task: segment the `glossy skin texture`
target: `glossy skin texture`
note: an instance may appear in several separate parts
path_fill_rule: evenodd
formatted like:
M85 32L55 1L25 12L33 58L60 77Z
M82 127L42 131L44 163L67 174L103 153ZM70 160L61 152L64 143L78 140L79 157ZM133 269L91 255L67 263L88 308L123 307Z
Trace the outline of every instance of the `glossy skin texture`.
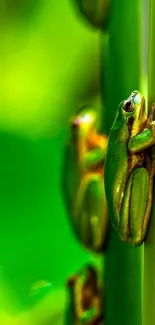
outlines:
M152 187L154 171L154 161L151 154L151 148L155 143L155 133L154 112L154 104L152 108L149 118L146 113L144 97L138 92L134 91L127 100L120 104L117 113L116 118L110 131L109 140L105 161L105 189L109 213L112 223L123 241L126 241L138 246L142 244L147 233L150 216L152 200Z
M65 167L65 180L64 187L68 194L68 207L72 221L73 227L78 238L85 247L93 251L98 252L102 250L104 243L106 239L108 223L107 206L105 197L103 177L103 165L107 144L107 138L101 135L97 134L96 128L97 118L96 112L84 107L71 119L70 123L72 132L69 147L74 149L74 161L73 163ZM76 165L76 169L72 175L71 172ZM69 160L69 151L65 158ZM73 177L76 178L73 185Z
M84 268L79 272L69 278L67 283L68 289L69 287L72 309L73 317L74 321L73 325L78 325L82 324L89 325L104 325L104 319L103 321L104 316L103 309L103 288L99 285L98 280L98 276L96 270L90 266Z

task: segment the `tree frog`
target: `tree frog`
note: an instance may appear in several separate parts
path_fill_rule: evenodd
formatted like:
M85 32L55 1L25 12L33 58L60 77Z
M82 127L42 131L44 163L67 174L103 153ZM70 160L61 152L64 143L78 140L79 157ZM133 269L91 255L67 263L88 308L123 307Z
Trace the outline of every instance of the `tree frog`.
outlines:
M103 286L99 283L98 278L98 274L95 268L91 265L87 265L74 275L70 277L67 282L68 287L70 292L71 305L74 325L83 325L81 324L90 325L104 325L104 321L103 290Z
M114 227L115 227L122 240L129 242L136 246L140 246L143 242L147 233L150 215L152 200L152 190L154 170L154 160L151 154L151 148L155 143L155 129L154 114L155 106L153 103L149 117L146 111L145 98L137 91L133 91L129 97L129 98L122 102L119 106L115 120L109 134L109 139L104 167L105 169L105 189L110 218Z
M68 210L71 217L72 223L77 236L86 248L90 249L96 252L100 252L102 249L107 235L108 219L107 208L104 189L103 172L103 165L107 144L107 137L97 133L97 111L82 106L75 116L70 119L71 137L66 151L65 164L63 167L64 171L63 184L64 191L63 192L68 203Z

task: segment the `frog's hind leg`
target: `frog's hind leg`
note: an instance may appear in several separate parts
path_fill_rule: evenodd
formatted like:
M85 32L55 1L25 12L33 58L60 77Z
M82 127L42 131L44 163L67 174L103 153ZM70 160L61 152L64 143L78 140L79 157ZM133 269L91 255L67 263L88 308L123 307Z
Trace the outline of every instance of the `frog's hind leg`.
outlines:
M81 185L79 189L79 197L77 197L77 201L81 204L77 204L78 210L77 208L78 216L77 220L78 226L78 233L80 234L81 240L84 244L86 246L90 248L95 251L99 251L105 239L106 235L108 219L107 213L107 209L104 190L103 180L100 175L93 173L95 174L87 175L87 176Z
M145 234L143 230L146 217L148 220L150 201L148 205L149 191L149 176L147 170L142 167L134 170L131 174L128 180L122 206L120 218L119 232L122 236L123 240L133 243L135 245L140 245L143 241Z
M101 248L106 236L107 226L107 213L105 197L103 180L100 175L94 174L89 183L85 195L85 200L84 207L85 205L86 218L85 222L87 222L88 227L88 231L89 237L88 235L89 241L90 239L89 245L92 249L97 251Z

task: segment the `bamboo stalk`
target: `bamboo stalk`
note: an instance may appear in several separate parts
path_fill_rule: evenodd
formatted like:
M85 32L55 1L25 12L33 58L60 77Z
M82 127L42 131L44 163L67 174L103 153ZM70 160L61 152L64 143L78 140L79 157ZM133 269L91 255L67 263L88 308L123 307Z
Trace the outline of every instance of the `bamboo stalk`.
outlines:
M103 121L103 132L105 127L108 134L112 125L119 102L128 97L132 90L136 89L140 89L141 77L141 47L140 40L141 0L116 0L111 2L111 13L109 31L108 58L108 62L103 62L102 81L102 94L106 109L105 116L105 121ZM111 236L109 245L105 260L105 285L106 303L105 307L106 319L106 325L111 325L115 324L124 325L142 325L142 319L142 248L135 248L130 245L120 241L115 232L111 228Z

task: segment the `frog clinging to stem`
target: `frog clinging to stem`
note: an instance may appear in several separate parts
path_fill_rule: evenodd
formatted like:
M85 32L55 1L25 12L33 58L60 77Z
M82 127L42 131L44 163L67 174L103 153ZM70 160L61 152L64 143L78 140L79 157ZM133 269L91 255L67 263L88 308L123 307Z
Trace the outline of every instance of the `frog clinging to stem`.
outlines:
M122 102L119 106L115 120L109 134L109 139L104 167L105 167L105 189L109 213L112 223L123 241L129 242L136 246L138 246L142 244L147 233L150 217L152 201L154 166L154 161L152 153L152 147L155 143L155 127L154 116L155 106L153 103L149 116L147 115L144 97L137 91L133 91L129 97L129 98Z
M99 253L102 249L107 235L108 220L107 207L105 196L103 174L103 166L107 144L107 138L99 133L98 135L97 126L97 119L98 115L96 111L87 107L83 107L70 119L71 137L68 146L68 151L66 155L66 160L69 164L65 164L65 180L64 185L65 189L64 192L68 194L68 208L72 221L73 227L78 237L85 247ZM70 152L72 147L74 161L72 160Z

